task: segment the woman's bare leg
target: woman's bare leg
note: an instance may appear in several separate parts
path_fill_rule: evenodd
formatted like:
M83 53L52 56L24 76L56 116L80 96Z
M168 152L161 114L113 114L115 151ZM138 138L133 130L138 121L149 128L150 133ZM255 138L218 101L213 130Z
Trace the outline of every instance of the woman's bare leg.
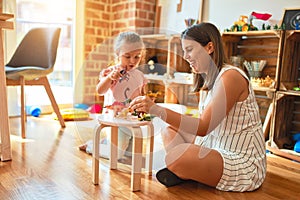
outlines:
M215 150L210 149L196 145L186 143L178 145L170 150L167 154L166 158L166 162L168 169L174 173L179 177L183 179L189 179L197 181L205 184L211 186L215 187L218 183L222 175L223 171L223 159L219 152Z
M167 153L172 149L178 145L181 144L185 143L184 139L182 138L180 134L178 134L177 130L169 126L168 125L161 133L162 139L164 147Z

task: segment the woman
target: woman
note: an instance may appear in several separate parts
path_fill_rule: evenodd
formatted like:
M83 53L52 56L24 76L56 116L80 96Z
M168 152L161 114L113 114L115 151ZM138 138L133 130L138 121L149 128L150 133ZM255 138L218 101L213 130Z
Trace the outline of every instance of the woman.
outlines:
M201 23L188 28L182 33L181 38L184 55L184 59L188 61L192 70L196 74L195 83L195 90L199 89L208 91L205 100L199 102L199 118L195 118L183 115L157 105L147 97L143 96L136 97L130 104L132 109L149 113L158 116L170 125L162 134L163 141L166 152L166 168L159 171L156 175L157 179L163 184L168 187L182 183L186 180L193 180L216 188L223 191L251 191L259 188L265 179L266 171L266 164L265 145L259 113L258 106L256 102L254 92L247 76L241 69L229 65L225 63L225 57L220 33L214 25L209 23ZM204 79L204 85L200 85L201 75Z

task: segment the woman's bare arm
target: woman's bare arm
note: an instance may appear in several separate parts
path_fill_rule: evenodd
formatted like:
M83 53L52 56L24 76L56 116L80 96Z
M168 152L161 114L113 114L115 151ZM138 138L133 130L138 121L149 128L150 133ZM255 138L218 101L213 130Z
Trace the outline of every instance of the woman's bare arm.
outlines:
M195 137L196 135L203 136L205 135L218 126L224 118L229 112L232 108L236 102L241 101L247 98L249 92L248 89L248 82L240 73L235 70L229 70L223 74L221 78L214 89L212 100L208 105L200 117L196 118L185 115L175 112L171 110L155 104L150 98L143 96L138 97L134 99L131 103L131 108L139 111L143 111L157 116L161 118L169 124L182 132L191 134L191 137Z

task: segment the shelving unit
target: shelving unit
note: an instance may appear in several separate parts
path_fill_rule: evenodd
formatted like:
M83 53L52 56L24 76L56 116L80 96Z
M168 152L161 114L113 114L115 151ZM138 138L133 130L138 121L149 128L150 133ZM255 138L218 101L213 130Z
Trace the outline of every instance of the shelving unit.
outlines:
M282 61L280 77L279 88L274 99L274 107L273 116L271 124L270 140L267 143L267 149L276 154L300 162L300 154L293 151L295 143L292 138L294 136L292 135L300 132L300 91L294 91L293 88L295 87L299 87L300 73L300 30L288 30L285 34L283 49L282 54Z
M264 124L265 131L265 135L269 136L268 135L270 124L269 120L265 122L265 119L269 119L271 117L267 114L273 110L272 104L275 93L278 87L278 83L280 71L281 61L282 47L284 39L284 31L259 31L237 32L225 32L222 34L222 38L226 56L229 58L232 56L237 56L241 57L249 62L252 61L266 60L267 63L262 72L262 78L268 76L276 82L270 87L253 87L255 92L257 101L260 109L260 113L261 119ZM244 69L243 65L238 67Z
M197 106L197 97L189 92L191 84L189 81L183 82L179 82L173 79L175 71L176 72L190 73L190 68L188 63L182 57L183 53L181 45L180 35L172 35L158 34L154 35L141 35L146 47L146 53L145 62L154 57L155 56L157 60L156 67L160 68L164 68L165 74L158 76L152 76L149 78L150 82L148 85L148 90L155 92L161 91L161 93L156 100L157 103L178 103L183 104L189 106ZM146 73L155 73L156 68L152 70L146 69L143 70ZM145 63L144 67L148 68L147 63Z
M173 75L174 72L190 72L190 68L188 64L182 57L183 53L181 45L180 36L181 35L171 35L159 34L156 34L152 35L141 35L146 47L146 56L145 61L147 62L151 57L155 56L157 57L158 63L166 67L168 75Z
M263 121L265 130L269 122L269 128L265 131L266 141L266 146L268 150L277 155L293 160L300 161L300 154L292 151L295 143L292 139L293 134L300 132L300 91L294 91L293 88L299 86L300 76L300 30L274 31L269 31L231 32L223 33L222 38L224 43L225 51L228 57L233 56L241 56L248 61L257 60L267 60L267 64L262 73L263 78L268 75L275 80L274 86L270 88L262 87L254 87L258 104L260 108L262 123ZM268 118L268 122L263 120Z
M273 91L278 88L278 83L280 71L282 48L284 40L284 31L273 31L259 31L237 32L226 32L222 34L222 38L226 54L229 59L232 56L241 56L245 60L249 61L253 61L266 60L267 64L264 68L262 72L262 77L270 76L271 78L275 80L275 85L271 88L265 90L273 89Z
M299 70L300 66L300 30L292 30L290 31L286 31L285 35L283 52L282 61L282 66L280 80L280 85L279 89L282 91L289 91L294 89L292 88L299 86L300 80L300 74Z

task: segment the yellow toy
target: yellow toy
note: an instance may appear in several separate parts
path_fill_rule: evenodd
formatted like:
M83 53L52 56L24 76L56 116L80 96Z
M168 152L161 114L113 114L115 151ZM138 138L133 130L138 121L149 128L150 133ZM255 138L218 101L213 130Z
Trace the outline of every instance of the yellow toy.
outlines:
M239 21L234 22L234 25L236 25L240 27L242 27L242 31L247 31L248 29L248 16L242 15L239 17Z
M60 111L62 116L65 121L70 121L77 120L77 121L81 120L85 120L89 119L89 115L90 116L88 111L82 109L72 108L68 108L66 109L61 109L61 111ZM52 115L55 120L57 120L58 119L55 113L52 114Z
M252 19L254 19L250 16L251 17L249 21L249 19L248 16L242 15L240 16L238 21L234 22L234 24L230 29L229 31L227 28L227 31L233 32L246 31L250 31L257 30L259 29L252 24Z

